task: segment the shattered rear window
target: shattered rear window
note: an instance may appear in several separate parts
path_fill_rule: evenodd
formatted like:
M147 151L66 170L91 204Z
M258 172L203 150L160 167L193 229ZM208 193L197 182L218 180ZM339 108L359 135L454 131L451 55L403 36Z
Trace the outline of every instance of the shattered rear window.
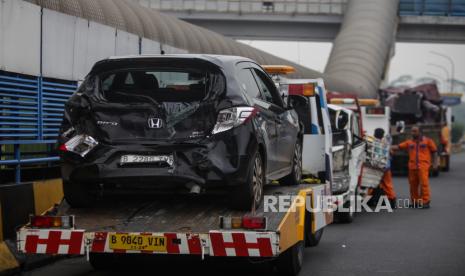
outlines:
M196 111L200 103L208 94L208 89L207 84L211 73L194 71L184 71L164 69L159 70L146 69L148 70L124 70L107 73L100 76L100 90L103 98L110 102L127 103L152 103L158 106L161 105L167 117L168 123L174 123L182 119Z
M206 95L207 88L206 86L208 73L204 72L173 71L159 70L124 70L101 75L101 90L103 95L108 101L123 102L129 101L134 102L140 101L145 102L150 99L159 103L168 102L186 102L201 101Z

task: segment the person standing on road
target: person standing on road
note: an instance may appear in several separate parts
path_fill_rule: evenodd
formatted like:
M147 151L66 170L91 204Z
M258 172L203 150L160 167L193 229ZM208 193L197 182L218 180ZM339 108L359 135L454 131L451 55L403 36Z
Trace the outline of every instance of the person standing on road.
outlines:
M390 148L394 151L397 150L407 150L409 155L408 170L409 168L408 177L410 188L410 195L412 202L409 206L414 207L430 208L430 197L429 176L429 172L431 165L436 169L438 165L437 147L433 140L427 137L423 136L418 126L414 126L411 130L412 139L406 140L398 145L394 145ZM419 194L419 187L421 192Z
M388 158L387 164L382 178L380 183L380 187L384 192L388 199L392 209L396 209L396 193L395 193L392 181L392 175L390 165L390 158ZM391 143L391 139L390 135L385 135L385 133L384 129L380 128L376 128L374 132L374 137L379 140L383 140L388 143L390 144Z

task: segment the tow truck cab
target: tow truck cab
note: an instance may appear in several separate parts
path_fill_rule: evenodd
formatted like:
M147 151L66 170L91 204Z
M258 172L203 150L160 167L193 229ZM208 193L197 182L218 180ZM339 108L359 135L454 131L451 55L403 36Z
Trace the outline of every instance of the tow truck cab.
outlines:
M349 212L336 212L336 217L339 222L348 223L353 222L355 211L355 196L358 195L358 189L361 183L363 172L363 165L365 158L366 143L364 139L364 134L360 108L357 98L352 96L342 95L346 98L341 98L341 94L329 93L328 96L331 121L333 132L333 143L332 152L334 163L334 173L333 177L332 190L338 209L342 207L349 208Z

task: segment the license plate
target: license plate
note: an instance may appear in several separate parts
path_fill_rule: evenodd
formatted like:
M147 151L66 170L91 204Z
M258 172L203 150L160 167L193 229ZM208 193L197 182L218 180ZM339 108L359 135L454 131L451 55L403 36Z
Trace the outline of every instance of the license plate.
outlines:
M120 161L121 164L136 163L149 163L164 162L168 164L170 166L172 166L173 162L173 156L171 155L122 155Z
M161 252L166 252L166 238L162 236L141 235L137 234L109 234L109 245L110 249L117 250L141 250Z

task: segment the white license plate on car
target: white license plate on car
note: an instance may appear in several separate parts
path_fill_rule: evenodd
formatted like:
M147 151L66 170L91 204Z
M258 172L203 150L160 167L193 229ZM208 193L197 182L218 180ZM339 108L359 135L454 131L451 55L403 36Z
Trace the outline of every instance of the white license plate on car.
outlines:
M171 166L173 165L173 156L171 155L122 155L120 161L121 164L142 163L153 163L164 162Z

